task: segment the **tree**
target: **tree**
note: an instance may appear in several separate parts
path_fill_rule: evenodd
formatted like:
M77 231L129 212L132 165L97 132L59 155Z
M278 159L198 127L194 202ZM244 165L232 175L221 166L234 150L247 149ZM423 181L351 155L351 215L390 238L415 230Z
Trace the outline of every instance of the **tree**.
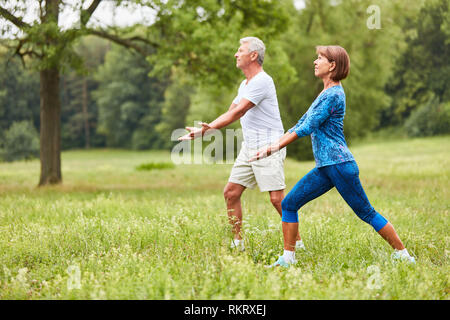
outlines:
M346 95L346 115L344 128L347 142L351 142L352 138L363 136L378 125L380 112L390 105L390 97L385 91L385 87L403 44L403 35L397 18L408 8L415 5L409 1L396 1L348 0L336 1L316 0L305 2L305 8L298 10L291 8L293 22L281 38L283 47L298 75L297 80L287 82L277 88L282 118L286 129L292 127L305 112L323 88L322 82L314 76L313 63L317 56L315 50L316 45L339 45L345 48L350 56L351 64L349 76L342 82ZM303 140L289 147L288 156L292 156L298 159L312 159L311 146L309 139L300 139ZM380 9L380 29L368 27L367 22L370 17L367 9L375 3Z
M230 41L236 42L235 36L252 27L258 27L269 35L281 32L285 27L286 13L276 1L252 0L254 1L214 0L195 1L191 0L147 0L127 1L150 7L155 13L155 23L148 27L136 26L125 28L110 28L106 30L92 27L89 23L93 14L103 0L94 0L89 3L83 0L77 1L74 5L58 0L36 0L39 14L37 19L31 23L26 22L23 17L33 9L29 1L22 0L12 4L8 1L1 0L0 17L9 22L8 28L13 25L21 31L14 34L15 44L15 53L21 57L31 57L40 74L41 117L40 122L40 148L41 172L39 185L62 183L61 164L61 106L59 92L60 75L66 66L80 67L82 62L73 48L74 40L89 34L105 38L145 55L152 53L155 74L166 74L172 65L178 65L201 78L213 75L220 81L226 80L236 70L223 69L224 63L229 66L228 62L219 59L225 57L224 48L229 48ZM64 30L58 25L60 13L65 9L71 10L79 19L77 25ZM116 5L127 2L116 0Z
M151 69L144 57L132 53L121 47L113 46L111 50L106 54L105 63L101 65L95 75L95 79L98 83L98 88L93 95L99 110L99 114L97 132L106 137L106 147L115 147L141 149L156 148L160 147L162 142L155 128L161 118L161 106L164 99L163 95L167 86L166 81L147 76Z
M99 66L103 64L106 53L110 47L110 42L93 36L86 36L77 41L75 48L76 52L85 60L84 67L80 70L70 70L63 75L61 79L61 98L63 107L61 116L62 124L62 149L79 148L102 147L105 145L103 136L96 133L97 126L98 112L97 104L95 100L92 96L92 92L98 89L98 81L93 78Z
M186 73L195 81L195 85L211 85L227 89L234 88L237 80L241 77L241 71L235 67L234 54L239 44L239 39L245 36L258 36L267 44L287 29L289 24L289 15L284 5L285 1L247 0L202 0L184 0L182 1L168 1L168 6L157 13L153 27L156 32L151 33L151 39L159 44L155 54L148 57L148 59L154 67L151 75L170 75L174 66Z
M4 133L11 125L13 122L26 121L31 121L35 128L39 128L39 109L34 107L39 106L39 78L37 74L23 68L18 58L6 60L7 54L6 52L0 55L0 141L3 141Z
M179 71L174 70L172 73L171 81L164 93L164 99L161 111L161 120L156 127L156 130L163 139L163 147L170 148L173 143L170 139L171 134L174 130L186 127L186 119L188 114L191 109L191 99L195 89L189 81L186 76Z
M74 40L89 33L104 37L145 53L144 47L135 44L134 40L144 40L139 38L128 39L103 31L95 30L88 28L87 23L102 0L94 0L85 10L82 6L85 1L81 1L80 6L74 6L74 13L79 16L79 26L64 30L58 25L60 12L69 6L58 0L47 0L45 1L36 1L38 8L38 18L32 23L27 23L22 17L33 9L29 2L23 1L13 4L3 1L0 7L0 16L20 30L14 34L15 43L15 54L19 55L25 62L24 57L33 57L34 66L38 68L40 75L40 150L41 171L39 185L54 184L62 182L61 165L61 107L59 91L60 73L68 66L79 68L82 61L73 49ZM10 28L10 24L5 27ZM3 33L7 30L3 29Z
M405 23L406 45L401 56L395 66L394 72L385 89L393 98L393 103L383 114L383 119L386 126L403 124L408 117L418 109L431 110L428 106L432 101L437 105L450 100L450 87L448 79L450 72L450 64L448 60L450 53L450 33L448 28L450 21L450 0L432 0L426 2L417 16L409 18Z

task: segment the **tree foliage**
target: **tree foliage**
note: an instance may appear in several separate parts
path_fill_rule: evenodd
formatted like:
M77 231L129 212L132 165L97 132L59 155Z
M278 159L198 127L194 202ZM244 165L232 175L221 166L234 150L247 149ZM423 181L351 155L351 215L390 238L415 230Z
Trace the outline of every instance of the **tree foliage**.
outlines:
M393 101L389 108L383 113L383 119L387 125L398 125L403 123L412 112L436 98L439 104L450 100L449 80L450 66L448 59L450 52L449 12L450 0L430 0L425 3L416 17L409 18L405 23L406 45L402 55L395 65L395 72L387 84L386 92L393 97Z
M316 1L307 1L304 9L297 11L293 8L293 22L287 32L283 34L282 40L290 62L295 68L298 76L296 81L290 81L282 85L277 86L283 120L286 128L292 127L308 108L323 88L322 81L314 77L314 67L313 62L317 56L314 48L318 45L340 45L346 49L350 57L351 64L349 76L342 82L346 95L346 114L344 129L347 141L351 142L352 138L363 136L379 124L379 112L389 106L390 98L384 88L398 55L398 50L402 43L402 31L395 21L400 9L409 5L407 1L373 1L369 0L357 1L353 0L333 1L318 0ZM309 139L303 139L299 142L290 146L289 155L299 159L312 159L311 145ZM369 28L367 22L371 15L367 10L372 5L377 5L380 9L380 29L374 28Z
M149 78L148 74L151 69L145 58L120 47L114 46L106 55L105 62L99 69L95 76L99 86L94 93L94 98L98 106L99 114L97 131L106 137L106 147L121 147L138 149L159 148L162 142L156 131L155 127L161 120L161 108L166 84L154 78Z
M3 144L0 148L0 156L6 161L29 160L39 156L39 136L31 121L21 121L17 122L14 122L9 129L5 131Z
M0 55L0 141L5 131L10 127L13 122L22 121L31 121L36 128L39 128L39 79L38 75L28 70L24 70L18 58L7 59L6 55Z
M74 49L83 60L84 64L82 68L75 70L70 70L63 75L61 81L61 101L63 106L61 115L62 123L62 149L78 148L101 147L105 146L105 140L103 136L97 133L98 117L98 110L97 103L91 94L99 87L99 82L94 79L94 75L97 71L98 67L104 63L104 58L110 47L109 41L103 40L96 37L89 36L80 39L76 44Z
M174 69L172 72L171 82L164 92L164 99L161 110L161 120L159 124L157 124L156 129L163 142L163 147L169 148L173 146L173 142L170 140L172 132L177 129L186 127L184 126L190 122L186 120L190 110L196 105L192 101L192 97L195 95L194 88L191 83L181 71Z
M224 0L220 1L214 0L186 0L184 1L161 1L160 5L165 2L164 9L158 11L155 23L152 27L153 31L150 35L152 41L158 43L156 54L149 56L149 60L154 67L152 75L168 75L174 65L193 77L198 83L209 84L213 83L218 86L229 88L234 87L237 79L240 75L240 71L234 67L234 54L239 44L239 39L246 35L258 36L270 44L270 40L286 30L289 23L289 15L282 1L272 1L256 0L246 1Z
M435 134L444 122L449 99L447 79L450 70L446 58L449 54L450 32L449 0L397 0L324 0L304 1L304 8L297 10L291 0L270 1L264 0L153 0L113 1L116 6L140 5L151 9L154 14L152 25L137 24L126 27L100 27L92 24L91 17L102 1L98 0L63 2L54 0L36 1L38 14L34 21L22 19L30 10L23 0L13 1L16 5L0 0L0 18L19 29L13 39L0 41L8 49L0 54L5 69L0 75L0 140L14 121L30 120L39 130L39 77L33 71L54 68L61 80L58 93L61 98L62 148L98 147L102 146L139 149L171 147L170 135L173 130L194 124L194 120L210 121L227 110L244 76L235 66L234 54L239 46L239 39L245 36L257 36L266 43L265 71L275 80L281 114L285 130L293 126L308 108L322 89L321 80L314 77L313 64L316 45L338 44L347 49L351 60L350 74L343 84L347 98L347 113L345 121L345 134L348 142L377 128L393 125L403 126L410 133ZM300 159L313 159L308 137L290 145L288 156ZM61 28L57 15L45 15L58 9L71 11L79 20L71 28ZM372 7L379 8L379 27L374 27L369 24L376 17ZM9 59L14 53L22 59L22 66L19 59ZM240 128L238 121L229 128ZM24 70L23 65L33 67Z
M431 96L428 101L414 110L405 122L406 133L412 137L429 136L445 134L450 134L450 101L440 102L439 98L435 96Z
M102 0L93 0L88 3L83 0L70 3L59 0L36 1L37 9L34 21L30 22L25 21L24 17L35 9L25 0L13 2L0 1L0 17L8 22L0 31L5 35L13 26L19 30L14 32L12 44L5 42L24 63L26 57L32 58L31 62L40 72L41 88L40 92L41 170L39 185L59 183L62 181L61 166L61 104L58 85L61 73L68 67L80 70L83 61L74 49L76 40L87 35L93 35L105 38L127 48L132 49L144 56L151 55L158 63L151 62L155 74L166 76L173 65L182 67L200 79L205 79L210 75L218 80L233 78L232 73L222 67L225 44L246 28L259 28L270 35L282 31L284 25L283 12L277 2L260 0L244 1L225 0L221 1L207 0L198 1L188 0L137 0L127 2L142 5L153 9L155 13L155 22L149 26L136 25L126 28L98 28L89 23ZM120 120L116 128L123 130L124 138L113 134L110 113L104 111L99 117L103 123L99 127L107 136L107 145L125 144L140 148L154 146L157 136L145 138L145 131L134 130L131 134L129 126L139 120L141 127L153 128L159 120L159 111L155 110L143 114L136 102L128 98L135 88L125 85L124 87L110 88L117 91L126 102L120 105ZM79 20L71 27L64 29L59 24L60 13L66 9L70 10ZM116 0L116 6L127 1ZM231 24L233 28L234 32L228 31ZM217 49L219 44L223 47Z

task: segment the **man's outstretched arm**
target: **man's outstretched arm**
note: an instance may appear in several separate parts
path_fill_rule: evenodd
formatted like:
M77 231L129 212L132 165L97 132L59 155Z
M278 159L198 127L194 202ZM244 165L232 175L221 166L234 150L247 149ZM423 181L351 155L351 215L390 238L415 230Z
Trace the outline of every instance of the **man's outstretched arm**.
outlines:
M239 119L250 109L255 106L252 102L244 98L237 104L232 103L227 111L210 123L201 123L202 128L190 127L185 127L190 132L184 136L179 138L179 140L187 140L196 138L204 135L207 130L212 129L220 129L227 126L232 123Z
M219 129L225 127L239 119L249 110L255 105L252 102L244 98L237 104L232 104L227 112L217 118L212 122L208 124L211 129Z

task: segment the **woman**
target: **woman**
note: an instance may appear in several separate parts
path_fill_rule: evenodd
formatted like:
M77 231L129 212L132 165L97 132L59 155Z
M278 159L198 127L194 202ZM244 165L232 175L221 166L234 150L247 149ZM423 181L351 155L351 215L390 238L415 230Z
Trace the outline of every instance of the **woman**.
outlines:
M403 259L415 264L415 259L411 257L399 238L392 225L372 207L361 185L359 178L359 170L353 156L347 146L343 132L343 123L345 112L345 94L340 81L348 76L350 65L349 57L345 49L339 46L319 46L315 48L319 57L314 61L315 75L323 80L324 88L297 124L281 137L277 144L272 145L258 152L250 161L255 161L266 157L283 148L298 138L310 135L316 163L316 167L302 178L282 201L282 226L284 238L284 253L273 266L282 266L286 267L295 262L295 242L298 230L298 210L308 202L320 196L335 187L343 198L360 218L374 228L395 250L392 256L395 259Z

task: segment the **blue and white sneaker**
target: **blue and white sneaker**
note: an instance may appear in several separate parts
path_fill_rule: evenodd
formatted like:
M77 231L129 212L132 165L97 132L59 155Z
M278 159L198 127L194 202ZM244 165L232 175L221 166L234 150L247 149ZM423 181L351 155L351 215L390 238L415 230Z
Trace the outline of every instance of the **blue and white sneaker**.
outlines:
M285 268L289 268L290 264L285 261L283 256L280 256L277 261L273 264L266 266L267 268L271 268L280 266Z
M411 256L408 254L403 254L399 251L397 250L393 253L392 253L391 257L394 262L403 261L405 261L411 264L415 264L415 258Z

